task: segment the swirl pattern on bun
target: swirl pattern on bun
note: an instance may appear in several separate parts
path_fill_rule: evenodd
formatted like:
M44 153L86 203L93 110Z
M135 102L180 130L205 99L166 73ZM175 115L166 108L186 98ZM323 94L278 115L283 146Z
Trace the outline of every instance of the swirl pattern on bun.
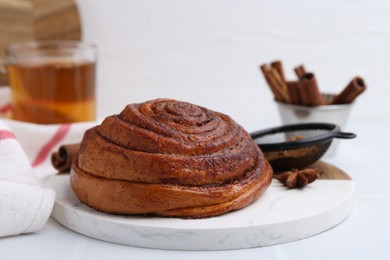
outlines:
M127 105L120 114L107 117L100 125L90 129L85 133L78 155L72 166L71 173L71 184L74 191L81 201L91 207L103 212L117 214L143 214L172 217L197 218L215 216L244 207L258 198L270 185L272 177L272 170L261 151L246 131L228 116L190 103L167 99L156 99L144 103Z

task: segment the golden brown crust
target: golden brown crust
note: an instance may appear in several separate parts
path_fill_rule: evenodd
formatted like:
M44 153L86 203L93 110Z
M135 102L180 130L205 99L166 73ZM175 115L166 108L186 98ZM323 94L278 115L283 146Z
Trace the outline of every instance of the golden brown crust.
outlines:
M78 157L74 162L71 173L71 184L76 194L83 202L92 207L105 212L128 214L153 214L163 216L199 217L218 215L244 206L256 199L269 186L272 176L272 171L260 150L246 131L228 116L189 103L164 99L158 99L139 104L130 104L118 115L107 117L102 124L87 131L80 146Z
M83 171L75 165L71 169L71 182L73 189L82 202L97 210L109 213L120 214L148 214L171 217L196 218L209 217L223 214L223 213L243 208L254 201L267 189L271 182L272 178L272 169L267 161L262 172L257 168L242 179L229 183L219 185L199 186L187 186L171 184L152 184L137 182L122 181L94 176Z
M152 183L174 183L194 185L201 185L213 183L222 183L230 179L239 177L245 172L250 170L255 164L257 157L263 158L262 154L258 152L257 146L247 137L246 141L238 144L233 151L229 149L214 153L195 156L191 156L176 154L154 153L145 152L128 149L109 142L97 133L97 128L95 127L86 132L80 148L78 163L80 168L97 176L122 180Z

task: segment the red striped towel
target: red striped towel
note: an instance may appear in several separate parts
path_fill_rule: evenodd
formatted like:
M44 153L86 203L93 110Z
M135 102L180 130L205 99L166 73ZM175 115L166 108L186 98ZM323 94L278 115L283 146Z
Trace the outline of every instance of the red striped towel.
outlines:
M52 152L57 150L59 146L63 144L80 142L85 131L96 124L95 122L53 125L40 125L15 121L4 118L10 109L8 92L4 88L0 88L0 203L1 207L0 212L0 237L32 232L39 230L46 222L51 212L54 202L54 191L43 187L42 184L46 178L57 173L51 164L50 157Z

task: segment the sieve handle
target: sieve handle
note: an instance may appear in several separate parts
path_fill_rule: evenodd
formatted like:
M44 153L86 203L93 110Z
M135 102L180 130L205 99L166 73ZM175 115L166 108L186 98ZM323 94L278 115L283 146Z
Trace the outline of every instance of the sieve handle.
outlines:
M356 134L352 133L344 132L338 132L337 134L336 132L335 138L348 139L352 139L356 137Z

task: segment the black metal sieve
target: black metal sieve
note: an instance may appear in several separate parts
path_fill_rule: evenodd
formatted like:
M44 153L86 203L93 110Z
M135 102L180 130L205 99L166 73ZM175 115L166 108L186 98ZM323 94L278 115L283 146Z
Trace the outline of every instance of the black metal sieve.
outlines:
M311 123L309 124L300 124L288 125L257 131L251 134L251 136L262 150L266 158L272 166L275 172L278 172L295 168L299 169L304 168L320 159L330 146L334 138L351 139L357 136L353 133L349 133L341 132L340 127L334 124L322 123Z

